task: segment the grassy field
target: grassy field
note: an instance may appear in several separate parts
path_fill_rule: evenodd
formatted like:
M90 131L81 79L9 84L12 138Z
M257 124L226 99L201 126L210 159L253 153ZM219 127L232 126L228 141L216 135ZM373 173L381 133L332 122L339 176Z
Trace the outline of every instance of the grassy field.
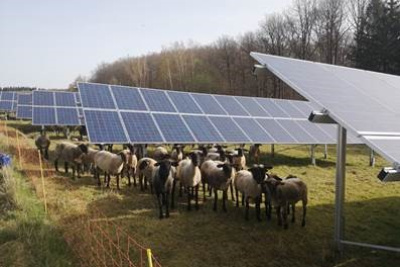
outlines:
M299 175L309 186L309 202L306 227L302 228L299 222L289 226L289 231L279 228L275 217L268 223L263 215L263 222L256 222L254 208L251 209L249 222L244 220L244 207L236 208L233 202L229 201L227 213L223 213L219 205L217 213L212 211L212 199L200 204L200 211L186 212L186 198L178 199L177 210L172 212L170 219L158 220L155 198L147 192L143 193L137 188L129 188L124 178L120 193L115 190L116 186L112 184L111 189L99 188L93 178L89 176L74 180L67 175L59 174L46 178L47 199L49 206L49 218L41 221L54 231L61 231L64 236L70 231L76 216L93 212L94 208L101 210L109 219L116 223L145 245L151 248L163 266L400 266L400 255L394 253L347 247L345 254L341 258L333 252L332 242L333 238L335 147L329 146L328 160L322 159L322 147L317 148L317 166L310 165L309 146L276 146L274 159L270 157L268 146L262 146L264 154L261 162L274 165L273 172L283 176L290 174ZM381 183L376 177L381 167L389 164L378 156L376 167L368 167L368 150L363 146L349 146L348 150L347 167L345 217L345 239L348 240L400 247L400 230L397 224L400 218L400 183ZM61 240L57 245L59 253L52 254L52 258L59 258L59 263L47 266L61 266L65 263L76 264L73 260L65 260L70 258L69 251ZM4 231L0 229L0 244L4 244L5 236ZM29 236L22 236L20 242L30 243ZM29 130L29 126L19 125L19 129ZM17 211L23 214L28 213L29 208ZM301 211L299 207L296 215L301 216ZM47 240L37 240L46 244ZM40 184L36 190L41 191ZM24 263L16 266L26 266Z

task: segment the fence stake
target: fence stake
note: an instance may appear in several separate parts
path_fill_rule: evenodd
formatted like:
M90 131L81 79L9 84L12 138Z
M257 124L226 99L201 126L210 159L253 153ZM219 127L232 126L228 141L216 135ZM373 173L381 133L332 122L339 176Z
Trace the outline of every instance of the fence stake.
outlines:
M46 193L45 189L44 176L42 163L41 154L40 150L38 150L39 161L41 177L42 182L42 186L44 201L45 213L47 216L47 206Z
M148 264L149 267L153 267L152 254L151 249L147 249Z
M9 138L8 131L7 120L4 120L4 125L6 136L7 144L7 148L10 149Z
M19 134L17 128L16 130L16 135L17 147L18 151L19 165L20 170L22 170L22 163L21 150L19 140Z

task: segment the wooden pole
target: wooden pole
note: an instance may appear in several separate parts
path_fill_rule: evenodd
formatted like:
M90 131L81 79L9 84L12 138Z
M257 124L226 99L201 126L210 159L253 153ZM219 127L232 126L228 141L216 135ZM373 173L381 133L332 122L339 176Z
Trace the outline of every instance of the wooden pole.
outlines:
M17 128L16 131L16 137L17 147L18 153L19 163L19 167L21 171L22 169L22 162L21 151L19 139L19 134Z
M39 149L38 151L39 161L41 177L42 185L43 194L44 200L45 214L47 214L47 206L46 193L44 179L44 175L42 162L41 153Z

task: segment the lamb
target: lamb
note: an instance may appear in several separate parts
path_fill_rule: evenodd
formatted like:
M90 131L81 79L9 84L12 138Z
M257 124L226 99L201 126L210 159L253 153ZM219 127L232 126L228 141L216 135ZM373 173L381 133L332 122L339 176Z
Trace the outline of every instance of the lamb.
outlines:
M39 151L40 149L40 152L44 159L48 160L49 158L48 151L50 144L51 143L49 139L46 135L45 131L41 130L40 133L40 135L36 138L35 143L36 146Z
M80 164L82 164L83 159L86 153L87 155L88 151L88 147L84 144L76 145L72 143L66 142L58 143L55 149L55 159L54 161L55 169L58 173L58 163L59 159L64 161L65 169L65 173L68 173L68 164L72 162L73 178L75 178L75 170L76 168L78 174L78 178L80 178ZM77 168L74 167L76 166Z
M96 174L98 181L98 185L101 186L100 177L100 170L104 171L106 177L108 177L107 184L107 188L109 186L111 175L115 175L117 182L117 189L120 190L119 183L119 177L124 167L127 162L127 157L125 152L123 151L117 154L112 153L108 151L103 150L95 154L94 159L94 163L96 170Z
M171 159L177 162L181 161L183 158L183 149L184 147L180 145L174 145L172 149L171 155Z
M272 203L276 209L276 213L278 218L278 225L281 226L282 224L282 216L283 218L283 225L284 229L288 229L287 216L287 207L292 204L292 223L296 222L295 221L295 205L298 201L302 201L303 212L302 223L302 227L305 227L306 208L308 200L308 194L307 185L303 181L298 178L294 178L290 177L284 181L280 180L279 177L268 177L265 181L267 188L271 195Z
M127 163L123 171L124 172L127 174L128 181L128 185L131 186L131 178L130 180L131 175L131 173L134 181L134 185L136 188L136 180L135 175L138 161L135 152L134 146L130 144L129 143L123 151L125 154L127 159Z
M148 183L149 181L151 193L153 189L152 186L152 182L153 172L155 167L154 165L158 162L151 158L144 157L138 161L137 168L137 176L139 177L139 181L141 189L141 191L144 191L144 189L147 189L147 181Z
M230 186L235 173L234 169L228 162L216 161L208 160L201 164L201 172L203 184L203 198L205 201L205 182L209 183L208 184L214 191L215 198L214 199L214 205L213 210L216 211L217 209L217 204L218 196L217 191L222 189L223 193L223 211L226 212L226 204L225 204L227 197L227 191L229 186Z
M174 183L174 176L175 168L179 164L176 162L172 162L169 160L164 160L158 162L154 164L155 168L153 172L152 182L157 199L158 204L159 208L159 218L162 219L163 217L163 212L162 207L165 206L166 210L166 218L170 217L169 216L169 196L171 193L171 208L173 208L174 198L174 192L173 188L175 184Z
M162 146L159 146L154 150L153 155L153 159L157 161L159 161L163 160L167 158L168 152L166 148Z
M261 144L253 144L255 145L251 145L249 151L249 160L253 160L252 159L256 162L259 163L259 158L261 151L260 153L260 148Z
M245 219L248 220L249 206L249 198L251 198L255 201L256 207L256 216L258 221L261 221L260 211L260 206L262 194L262 183L264 182L266 171L272 167L266 167L263 165L255 165L248 170L242 170L237 172L234 181L236 192L236 206L239 206L238 194L239 190L243 195L242 202L244 198L246 204L246 208Z
M197 211L199 209L198 204L198 192L199 184L201 180L201 173L199 167L200 162L199 160L199 156L197 153L191 152L186 159L182 160L179 164L177 172L177 176L181 183L186 189L188 196L188 206L187 208L190 212L191 208L191 198L195 197L195 207Z

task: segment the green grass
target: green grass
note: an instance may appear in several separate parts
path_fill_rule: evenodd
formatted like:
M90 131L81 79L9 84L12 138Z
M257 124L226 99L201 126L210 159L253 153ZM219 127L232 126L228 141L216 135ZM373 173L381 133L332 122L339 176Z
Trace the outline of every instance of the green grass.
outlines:
M93 177L87 176L80 179L72 180L69 175L59 174L54 177L47 177L46 184L51 222L47 220L47 224L66 233L75 226L78 215L94 213L95 209L101 210L106 216L147 247L150 247L163 266L342 266L350 267L373 266L399 266L400 258L398 254L372 250L363 248L347 247L343 256L336 255L333 248L334 198L335 182L335 146L329 146L328 159L322 159L322 147L316 147L317 166L310 165L309 146L275 146L275 157L271 158L268 146L263 146L262 163L274 165L272 172L282 176L289 174L299 175L309 186L309 201L306 228L300 227L301 210L299 204L297 211L297 222L285 230L277 226L276 216L268 223L262 210L263 219L261 223L256 221L254 207L250 207L250 221L244 221L244 207L235 208L233 201L229 201L227 214L222 212L220 201L217 212L212 211L212 198L205 203L200 202L200 211L186 211L186 198L177 198L177 209L171 213L171 219L158 220L155 197L146 192L142 193L138 187L129 188L124 178L120 192L117 192L114 178L110 189L98 188ZM398 210L400 203L400 183L382 183L376 177L381 167L390 165L378 156L375 167L369 167L369 150L364 146L348 146L346 178L345 229L345 240L400 247L400 230L397 224L400 218ZM61 262L68 257L69 250L64 250L65 254L61 253L53 257L59 257Z

